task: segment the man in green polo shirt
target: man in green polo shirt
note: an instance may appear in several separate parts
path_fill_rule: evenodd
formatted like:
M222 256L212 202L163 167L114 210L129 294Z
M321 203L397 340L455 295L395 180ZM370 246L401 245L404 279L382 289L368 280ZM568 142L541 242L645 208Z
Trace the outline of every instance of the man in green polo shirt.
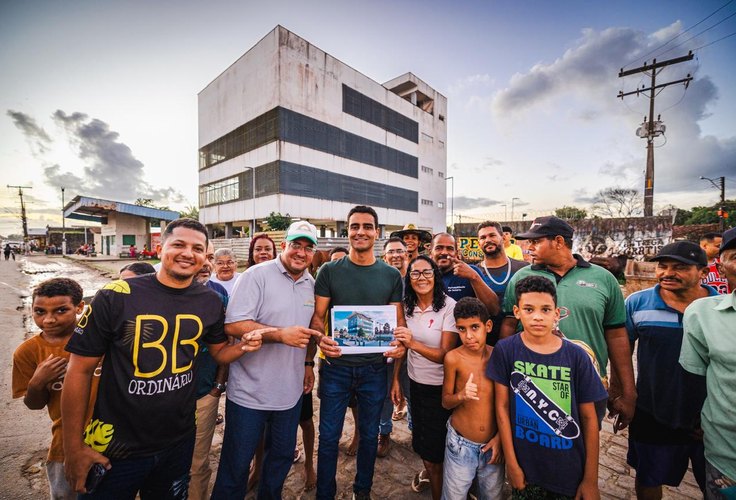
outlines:
M500 333L501 339L515 333L518 322L511 314L516 301L515 285L521 279L530 275L542 275L556 284L558 303L561 313L558 330L567 337L593 353L604 385L608 388L607 366L610 355L613 385L609 389L609 409L612 415L618 415L616 428L621 429L627 426L634 414L636 395L630 347L625 327L626 316L623 297L618 284L613 275L602 267L587 262L579 255L572 252L573 228L563 220L553 216L536 218L528 231L517 235L517 240L529 240L528 249L533 258L533 265L521 269L512 277L505 294L503 309L506 314ZM600 401L595 405L600 421L605 413L606 401Z
M685 370L706 377L706 398L701 415L701 423L704 435L706 466L706 499L736 499L736 420L733 415L736 404L736 227L724 232L720 251L719 273L727 279L730 289L734 290L730 294L703 298L695 301L685 310L683 321L684 333L679 362Z

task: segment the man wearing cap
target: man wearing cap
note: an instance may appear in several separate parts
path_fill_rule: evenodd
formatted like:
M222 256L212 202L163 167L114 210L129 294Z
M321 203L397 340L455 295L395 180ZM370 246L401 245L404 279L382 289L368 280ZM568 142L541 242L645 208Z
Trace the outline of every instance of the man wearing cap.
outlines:
M683 320L684 334L679 362L686 371L706 377L706 398L701 415L701 426L703 430L706 465L706 498L711 499L733 498L736 493L736 421L733 410L736 405L736 291L729 294L709 297L696 300L685 311ZM736 227L723 233L720 253L719 272L726 277L731 290L736 289Z
M227 422L217 477L212 495L213 499L245 498L249 466L265 429L265 456L258 498L280 498L284 482L293 460L302 394L311 392L314 381L313 360L316 349L315 337L321 334L308 328L314 309L314 280L307 270L317 246L317 229L307 221L296 221L289 227L278 258L248 269L238 280L231 296L225 319L225 332L229 335L238 336L266 326L277 328L264 336L262 349L244 362L230 364L226 409Z
M705 397L705 377L686 372L678 363L683 334L682 316L686 308L697 299L718 294L714 289L700 283L707 270L706 253L696 244L686 240L665 245L652 260L658 263L655 272L658 284L651 288L635 292L626 299L626 327L632 347L637 343L637 395L636 411L629 430L628 464L636 470L636 492L639 499L662 498L662 485L678 486L687 471L689 461L698 484L703 490L705 485L705 464L699 414Z
M607 387L607 367L610 354L612 376L616 382L609 391L611 415L619 415L616 425L618 430L627 426L634 414L636 396L630 347L625 327L626 316L622 292L614 276L602 267L587 262L579 255L572 252L573 228L562 219L552 216L536 218L527 232L517 235L517 239L529 240L529 251L533 258L533 265L521 269L512 277L505 294L503 309L506 314L500 334L501 338L513 335L519 321L510 315L516 302L515 285L521 279L530 275L540 275L546 277L556 284L558 304L561 314L558 330L567 337L593 352L602 379ZM599 421L605 416L606 401L595 403Z
M512 259L524 261L523 254L521 247L517 245L511 241L513 237L513 229L509 226L502 226L504 247L505 252L506 256Z
M419 254L424 253L424 246L430 242L432 238L432 234L428 231L416 228L416 225L410 223L405 225L402 230L392 232L389 237L400 237L404 242L407 249L407 263L416 258Z

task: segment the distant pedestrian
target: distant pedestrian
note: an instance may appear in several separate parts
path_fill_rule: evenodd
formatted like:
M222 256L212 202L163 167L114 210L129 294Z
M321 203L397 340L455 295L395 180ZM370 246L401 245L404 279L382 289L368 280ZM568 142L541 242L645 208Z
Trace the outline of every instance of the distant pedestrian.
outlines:
M8 261L10 256L12 256L13 260L15 260L15 254L10 244L8 243L7 242L4 248L4 257L6 261Z

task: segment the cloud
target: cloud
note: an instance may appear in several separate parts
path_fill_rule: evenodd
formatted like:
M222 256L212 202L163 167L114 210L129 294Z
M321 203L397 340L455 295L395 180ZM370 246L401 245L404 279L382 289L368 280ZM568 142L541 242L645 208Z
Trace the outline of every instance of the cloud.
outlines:
M482 208L490 206L499 204L500 202L492 199L479 197L477 198L463 196L459 196L454 198L454 210L469 210L478 208Z
M589 195L587 189L583 188L573 190L572 197L574 203L585 204L593 204L596 198L595 195Z
M483 165L486 167L491 167L500 166L504 165L505 161L491 157L486 157Z
M50 146L53 141L42 127L39 126L33 118L21 112L11 110L7 110L7 115L10 116L14 124L23 134L28 142L29 146L34 157L38 157L48 152Z
M621 65L630 70L655 57L661 60L676 57L701 44L702 40L694 39L671 51L664 53L668 48L652 52L683 29L679 21L650 34L628 28L610 28L599 31L587 28L573 45L553 62L536 64L525 72L514 75L503 89L494 94L491 108L498 120L510 119L547 105L567 106L570 99L575 100L578 106L571 106L571 117L604 130L616 130L611 138L621 152L620 158L610 157L591 167L610 179L612 184L632 186L642 191L646 157L645 142L633 135L622 137L619 131L624 120L634 129L648 110L648 96L628 96L623 103L613 97L621 90L628 91L649 83L646 75L618 78ZM726 174L728 166L736 164L736 137L719 137L703 134L699 122L709 117L718 99L718 89L709 76L697 74L697 62L689 62L667 67L658 78L657 84L680 79L690 72L694 77L687 90L681 85L664 88L656 99L655 113L660 114L667 128L666 137L655 138L654 160L655 166L655 197L667 193L685 193L692 190L699 176L718 177ZM575 202L588 202L590 197L578 192ZM547 179L560 180L555 172ZM642 114L634 120L632 113Z
M487 87L494 84L494 79L488 74L474 74L458 79L448 87L448 94L458 94L463 92L472 87Z

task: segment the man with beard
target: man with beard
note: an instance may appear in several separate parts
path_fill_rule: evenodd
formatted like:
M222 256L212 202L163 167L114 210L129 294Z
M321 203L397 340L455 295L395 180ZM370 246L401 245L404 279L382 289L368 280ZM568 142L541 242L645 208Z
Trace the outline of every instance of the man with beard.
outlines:
M706 465L706 499L734 498L736 491L736 426L732 411L736 404L736 299L736 227L723 233L720 251L719 271L727 280L732 293L696 300L686 309L683 320L684 334L679 361L682 367L689 372L706 377L706 399L701 415L701 423L704 434L704 442Z
M217 365L208 351L206 344L199 342L200 348L199 360L200 366L195 376L195 382L197 386L196 429L195 443L190 474L189 498L193 500L203 500L208 498L208 491L211 474L209 455L216 425L223 418L218 413L220 397L226 390L228 374L228 365ZM215 252L213 242L208 243L205 261L195 280L216 292L220 297L226 309L228 301L228 293L224 287L210 279L214 268Z
M518 320L510 314L516 304L515 284L528 275L540 275L552 281L557 286L557 298L561 313L558 330L567 337L593 353L604 386L608 386L607 368L610 355L612 380L608 398L611 415L620 415L614 427L617 431L627 426L634 414L636 395L630 347L625 326L626 315L622 292L614 276L602 267L590 263L572 251L573 228L565 221L554 216L544 216L535 219L527 232L517 235L517 239L529 240L529 251L534 263L518 271L511 279L505 294L503 309L506 315L501 328L500 337L504 338L513 335L516 331ZM599 421L605 416L606 400L595 403Z
M337 489L336 479L338 448L347 406L352 393L356 395L360 436L352 498L370 499L377 448L377 437L381 410L387 391L387 375L385 357L399 358L405 356L405 347L396 341L390 343L396 347L386 353L352 354L343 356L337 342L328 336L322 336L320 348L326 357L320 371L320 413L317 490L317 499L334 499ZM347 221L350 247L348 257L324 264L318 275L315 287L315 305L310 327L321 332L325 331L325 321L331 306L353 306L390 305L396 309L397 326L406 326L403 313L401 276L397 270L375 257L373 250L378 231L378 216L373 208L365 206L354 206L348 214ZM332 332L332 324L326 331Z
M500 313L499 298L483 280L482 271L474 265L470 265L458 259L455 240L453 236L447 233L438 233L433 237L430 253L431 258L438 266L443 276L443 281L448 295L457 301L464 297L476 297L485 305L492 317Z
M291 224L281 245L282 252L277 258L249 268L240 278L234 290L227 310L225 330L228 335L239 337L251 331L272 328L263 338L264 346L244 363L235 362L231 364L226 407L227 422L218 472L212 495L213 499L245 498L249 467L263 434L265 436L263 472L259 481L258 498L280 498L284 481L292 465L303 394L311 392L314 381L313 365L316 343L312 338L321 336L320 332L308 329L314 308L314 280L308 270L318 243L318 230L307 221L298 221Z
M498 297L499 303L503 303L505 291L511 278L518 270L529 265L527 262L507 256L504 237L505 231L498 222L486 221L478 225L477 230L479 245L484 254L484 260L479 264L483 271L482 277L484 281ZM500 310L499 313L491 318L493 323L492 330L486 338L487 344L494 346L498 339L504 315Z
M396 237L402 239L406 246L407 254L407 264L410 262L420 254L424 253L425 247L432 240L432 234L428 231L416 228L416 225L410 223L405 225L402 230L392 232L390 235L391 238Z
M705 486L705 464L702 434L699 423L699 414L705 398L705 377L688 373L678 364L683 334L683 313L692 302L700 298L718 294L714 289L700 283L707 269L706 253L696 244L685 240L665 245L652 260L658 263L655 272L658 285L632 294L626 300L626 326L632 348L637 340L637 394L636 411L629 430L628 464L636 470L636 491L638 499L658 499L662 497L662 485L678 487L691 462L694 476L702 491Z
M147 498L187 498L190 469L195 439L196 386L192 376L199 368L199 340L203 339L216 363L226 364L260 348L262 335L269 329L253 331L236 344L228 345L223 331L224 307L216 293L194 281L206 258L208 240L206 228L196 220L184 218L171 222L162 233L162 268L157 272L132 279L113 281L99 291L81 319L66 348L71 354L62 395L62 412L66 478L77 492L86 493L88 473L95 463L108 470L93 493L84 498L109 498L134 499L138 493ZM104 357L102 375L92 420L85 429L85 409L89 396L91 380L99 362Z

